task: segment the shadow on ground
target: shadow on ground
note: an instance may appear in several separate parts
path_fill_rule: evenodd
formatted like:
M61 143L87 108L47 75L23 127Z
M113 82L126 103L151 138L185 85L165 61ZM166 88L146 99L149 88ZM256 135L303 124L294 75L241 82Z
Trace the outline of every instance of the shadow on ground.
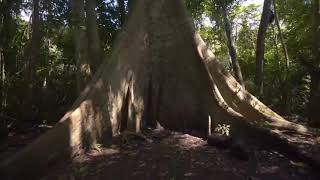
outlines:
M53 180L58 179L62 180L67 179L129 179L212 179L218 180L221 179L235 180L244 179L268 179L272 180L283 179L297 180L304 179L317 179L315 174L312 173L303 163L295 162L276 152L255 149L251 147L251 153L248 161L241 160L234 156L226 149L218 149L208 146L205 140L189 135L166 131L160 131L155 130L144 133L144 138L138 137L123 136L118 138L109 147L98 147L84 155L77 157L72 165L68 162L64 162L52 168L50 172L44 179Z

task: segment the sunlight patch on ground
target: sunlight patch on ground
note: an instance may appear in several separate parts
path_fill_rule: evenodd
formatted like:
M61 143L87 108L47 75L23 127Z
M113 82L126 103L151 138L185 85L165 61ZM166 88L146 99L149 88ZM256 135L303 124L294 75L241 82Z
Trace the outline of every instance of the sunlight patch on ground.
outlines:
M177 144L175 145L182 149L193 149L201 147L207 144L203 139L186 134L177 133L173 133L172 138L165 139L164 142L166 144Z

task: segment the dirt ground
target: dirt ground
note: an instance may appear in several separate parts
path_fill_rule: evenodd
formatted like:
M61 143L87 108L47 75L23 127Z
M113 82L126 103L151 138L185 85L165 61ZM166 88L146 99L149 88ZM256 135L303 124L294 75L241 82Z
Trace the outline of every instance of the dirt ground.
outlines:
M47 176L42 178L44 180L51 180L78 179L82 180L115 179L171 179L194 179L237 180L241 179L260 180L284 180L319 179L319 175L304 164L300 162L295 162L276 152L263 150L250 147L249 161L238 159L229 149L217 149L216 147L208 146L205 140L185 134L178 133L162 130L151 130L145 133L143 138L129 135L120 137L107 147L98 147L87 153L76 158L73 163L67 162L63 162L51 169Z

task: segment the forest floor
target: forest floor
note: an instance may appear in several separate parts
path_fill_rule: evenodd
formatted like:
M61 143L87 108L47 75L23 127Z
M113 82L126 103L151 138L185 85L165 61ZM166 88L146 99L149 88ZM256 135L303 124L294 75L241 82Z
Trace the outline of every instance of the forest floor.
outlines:
M109 179L194 179L239 180L237 179L254 180L266 179L275 180L282 180L319 179L319 173L314 171L304 163L295 161L275 151L260 149L254 146L247 146L250 149L249 160L244 160L233 155L230 149L221 149L207 145L207 141L190 135L164 130L147 130L142 136L130 135L130 134L116 138L113 142L106 147L99 146L85 154L77 156L72 162L61 162L50 168L50 172L41 179L46 180L65 180ZM25 146L42 133L33 131L22 135L15 135L10 137L6 152L0 152L0 160Z
M135 136L128 136L117 139L108 147L97 147L96 149L76 158L73 164L69 163L62 163L51 170L50 174L43 179L53 180L58 179L143 179L211 179L222 180L226 179L231 180L247 179L256 180L260 179L277 180L319 179L319 176L304 164L300 162L295 162L280 154L278 152L255 149L254 146L250 147L252 150L248 161L241 160L235 156L227 149L217 149L216 147L208 146L206 141L200 138L184 134L162 130L151 131L144 133L144 138L140 138Z

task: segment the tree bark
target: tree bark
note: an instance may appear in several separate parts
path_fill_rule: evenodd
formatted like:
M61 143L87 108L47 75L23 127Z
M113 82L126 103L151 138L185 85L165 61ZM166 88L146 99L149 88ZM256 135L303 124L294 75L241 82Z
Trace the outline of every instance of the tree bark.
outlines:
M1 92L0 97L0 103L1 101L0 108L0 115L3 115L4 111L5 99L5 92L4 88L5 82L5 74L4 67L5 65L3 55L2 49L0 46L0 79L1 81L0 94Z
M86 3L86 9L87 19L86 17L87 25L88 47L88 49L90 60L90 67L93 75L96 72L102 61L102 57L101 50L99 33L98 32L97 17L95 7L96 9L96 0L87 0Z
M130 13L132 10L135 3L135 0L128 0L128 12Z
M90 67L90 63L88 61L88 40L86 34L86 26L84 5L84 0L73 0L71 1L72 5L73 25L73 29L75 52L75 62L76 60L78 70L77 75L77 84L79 93L83 90L85 86L90 80L92 76L92 71Z
M123 0L118 0L119 13L119 17L121 26L123 26L126 18L126 14L125 1Z
M24 116L29 120L33 120L34 116L33 108L35 101L34 97L37 86L36 73L37 68L40 64L41 58L41 32L40 28L41 24L40 9L40 0L33 0L32 3L33 8L32 15L32 30L30 58L29 61L27 65L26 74L27 90L26 97L26 101L24 105Z
M264 0L263 11L261 17L260 23L258 31L257 39L256 54L256 68L255 79L255 83L257 90L258 94L262 96L263 94L263 72L264 60L265 40L265 36L269 22L271 14L271 10L272 0Z
M211 51L208 50L205 44L199 35L197 33L196 38L197 48L201 57L205 63L212 78L212 82L216 85L219 93L219 104L230 108L234 111L240 113L245 119L249 120L253 123L258 125L262 122L268 124L269 127L291 130L297 132L304 134L309 132L304 126L300 125L287 121L279 115L270 109L261 102L242 87L223 67L215 58Z
M320 71L316 72L316 71L311 73L310 93L309 102L307 108L307 110L308 118L315 127L320 127L319 113L320 97Z
M0 64L1 72L1 76L0 74L1 80L1 85L0 90L1 96L0 98L1 102L0 106L1 112L3 112L3 108L6 101L4 83L6 75L7 71L6 73L7 68L6 67L10 60L9 57L9 44L12 39L12 35L13 19L11 13L14 3L13 1L7 1L2 3L0 7L1 7L1 20L0 39L0 52L1 66Z
M320 24L319 20L320 16L320 7L319 0L314 0L313 3L314 12L313 23L314 21L313 28L314 35L313 56L313 65L312 70L310 67L309 70L311 75L310 92L309 102L307 108L308 118L316 127L320 127L320 122L318 113L320 105L320 34Z
M278 37L275 30L275 26L273 24L272 27L273 38L275 51L274 56L275 59L280 59L279 53L278 42ZM279 66L276 68L280 69L280 62L279 60L277 65Z
M146 0L137 1L137 4L134 10L117 40L108 64L104 63L70 109L55 127L13 157L4 162L0 168L1 172L6 173L2 177L6 177L18 179L27 177L33 179L40 176L47 171L54 162L61 157L70 158L93 146L97 142L103 143L127 130L138 132L148 124L152 126L159 123L164 127L173 130L187 132L198 131L202 137L206 137L208 130L208 116L212 117L213 124L226 123L231 125L231 135L235 137L242 137L246 140L253 139L264 142L270 146L279 141L283 142L276 145L277 147L287 142L264 126L267 120L271 127L294 130L304 133L309 133L309 129L287 121L265 106L245 90L223 67L214 57L200 37L195 31L194 25L188 17L182 0L178 1L166 0L162 1ZM51 147L44 151L42 147Z
M232 28L228 17L226 5L222 5L222 13L224 24L224 29L226 34L227 40L227 44L229 52L230 57L232 61L233 72L237 81L244 87L245 87L244 84L241 70L237 57L237 53L234 40L232 37Z

